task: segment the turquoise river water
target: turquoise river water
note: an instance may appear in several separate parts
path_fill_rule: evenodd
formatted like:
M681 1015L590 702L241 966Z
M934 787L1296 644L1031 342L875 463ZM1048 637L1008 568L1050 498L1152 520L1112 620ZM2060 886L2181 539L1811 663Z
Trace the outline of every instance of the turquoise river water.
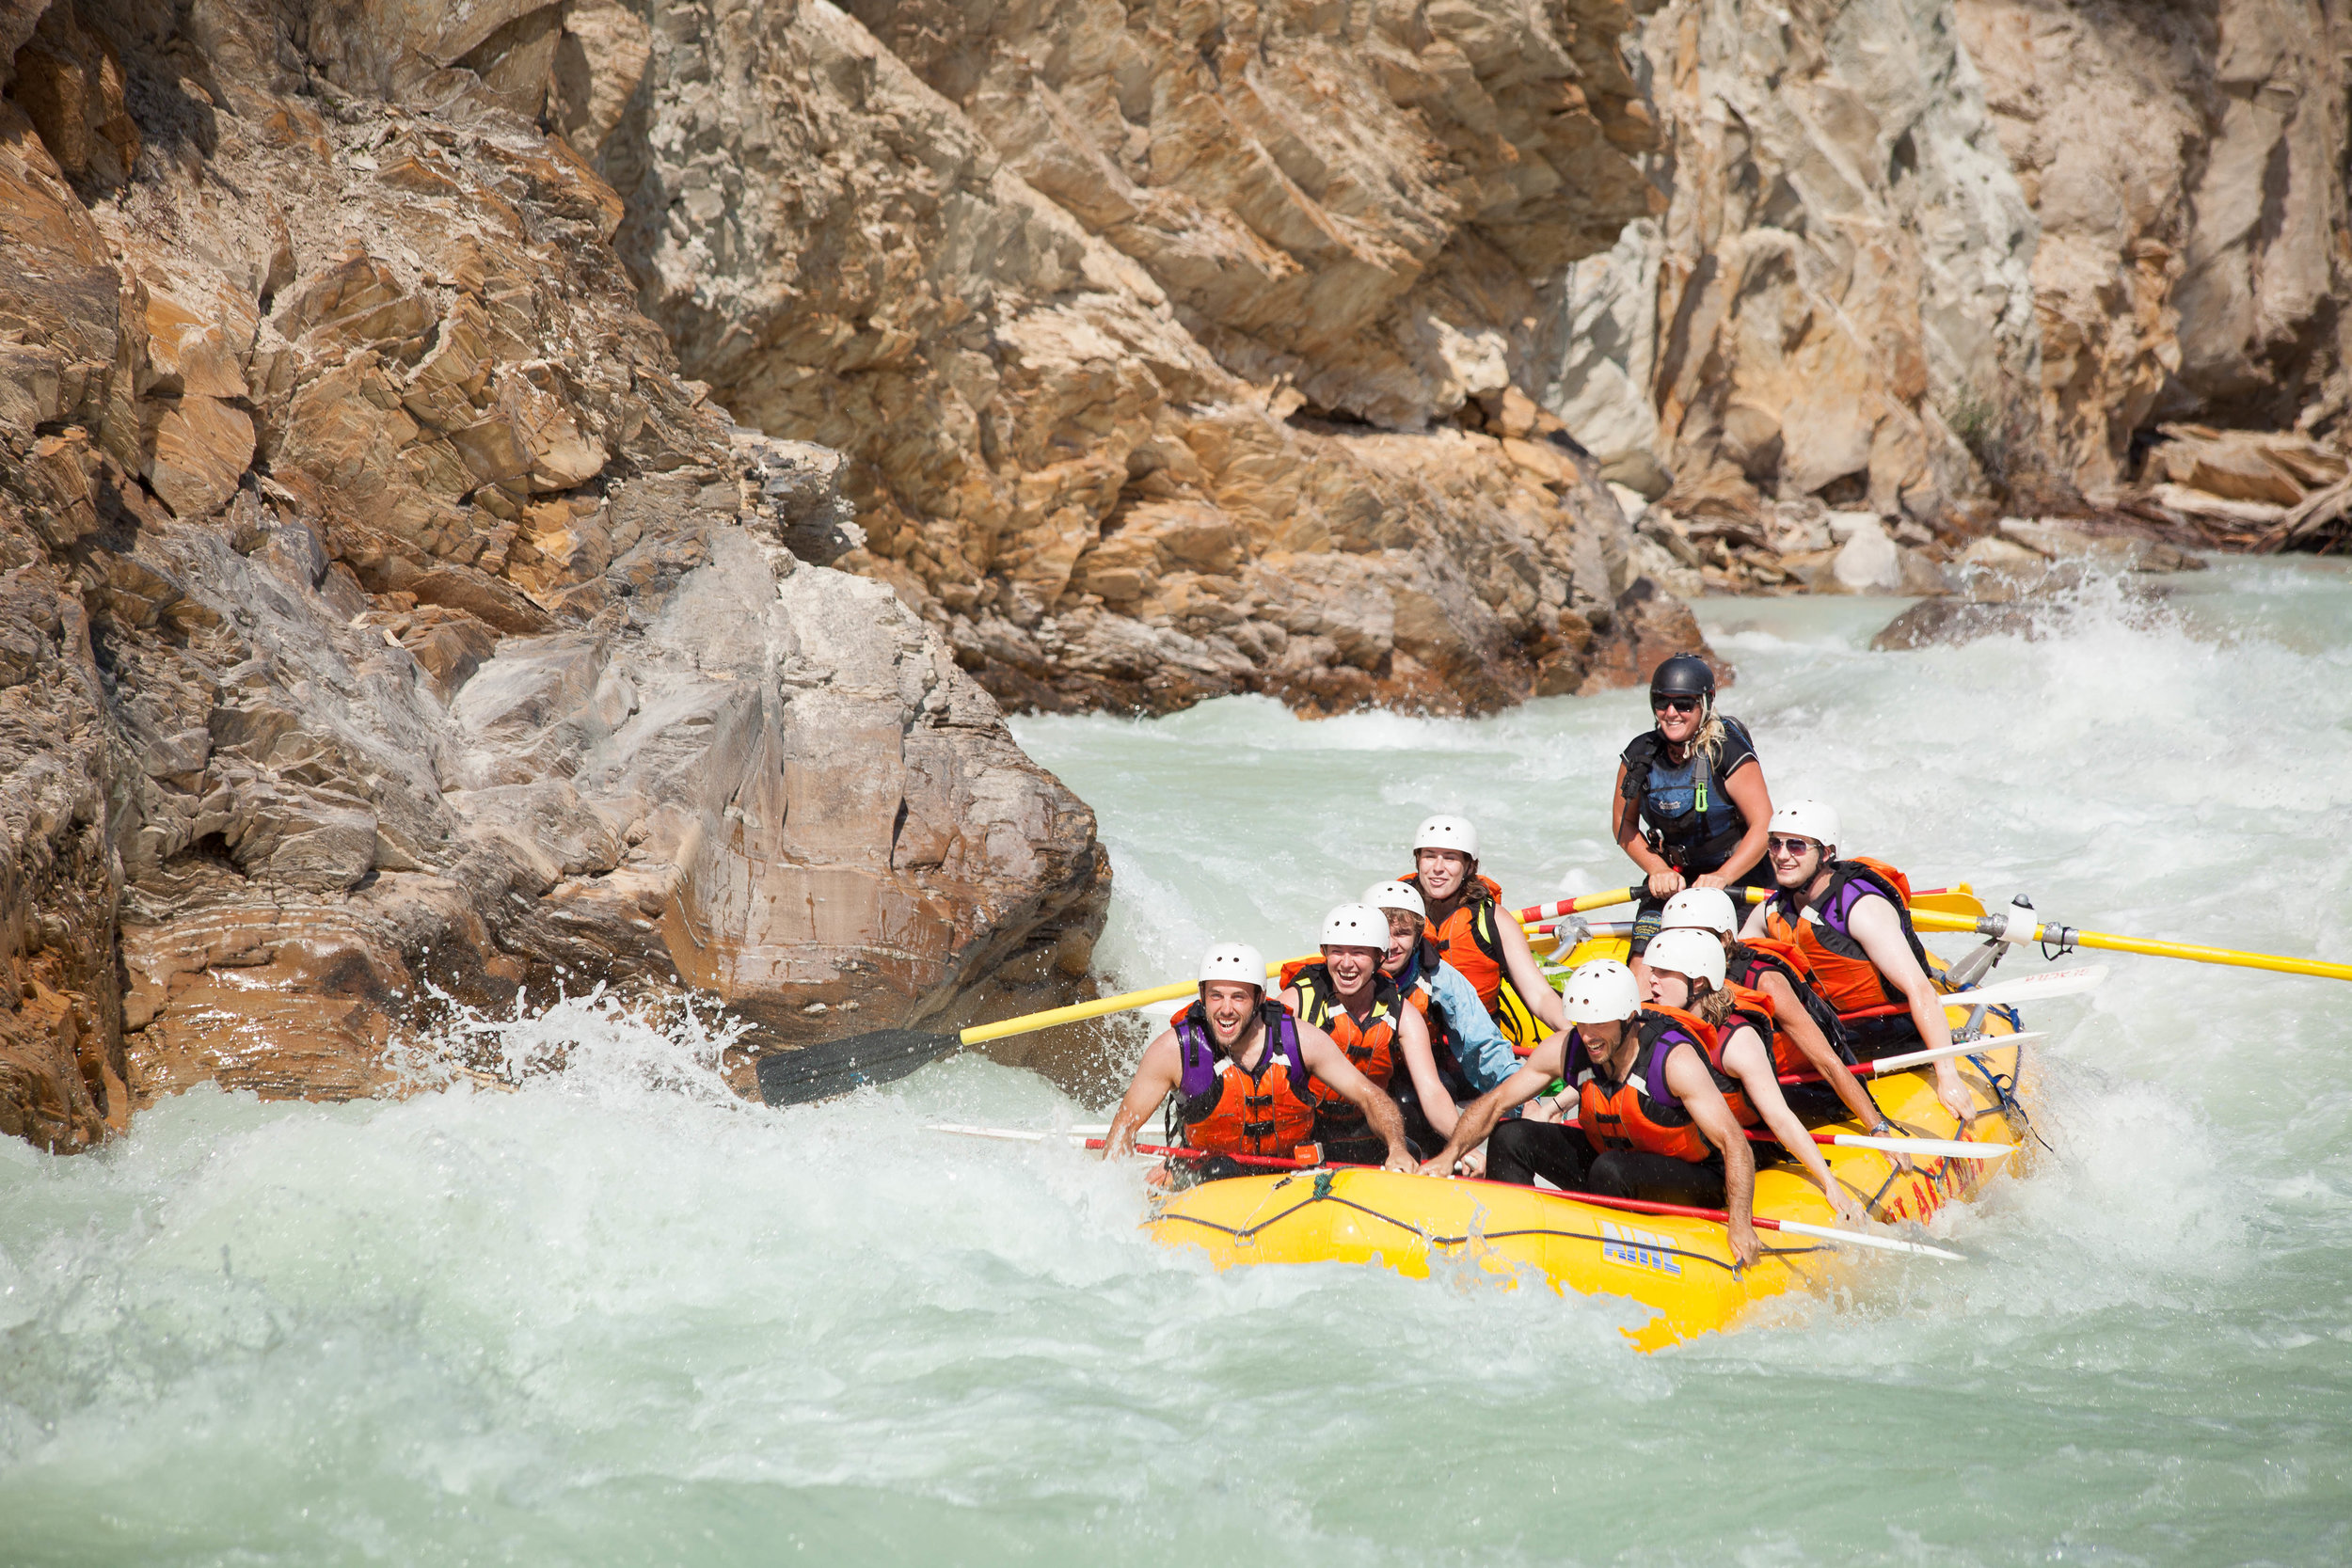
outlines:
M936 1118L1047 1127L1101 1111L1105 1100L972 1054L850 1101L777 1114L733 1099L709 1070L723 1024L654 1031L576 1001L501 1032L516 1063L563 1044L567 1064L508 1095L455 1086L392 1101L317 1107L198 1092L155 1107L106 1151L66 1160L0 1142L0 1563L712 1563L804 1561L1217 1563L2316 1563L2352 1560L2352 996L2336 983L2118 956L2107 988L2044 1007L2037 1118L2055 1153L1935 1227L1968 1263L1874 1262L1848 1296L1646 1357L1625 1348L1626 1304L1338 1266L1215 1272L1139 1234L1141 1176L1058 1149L961 1142L922 1132ZM2144 607L2099 591L2041 638L1892 655L1866 651L1888 601L1711 601L1702 616L1741 675L1725 706L1752 722L1775 792L1839 803L1852 847L2082 927L2352 958L2352 576L2328 562L2228 562ZM1220 702L1166 721L1026 720L1020 738L1098 808L1119 881L1102 961L1137 985L1182 974L1213 937L1303 950L1325 906L1403 866L1408 832L1431 809L1470 811L1514 904L1627 880L1602 823L1613 756L1647 715L1627 692L1464 721L1368 715L1308 724L1260 700Z

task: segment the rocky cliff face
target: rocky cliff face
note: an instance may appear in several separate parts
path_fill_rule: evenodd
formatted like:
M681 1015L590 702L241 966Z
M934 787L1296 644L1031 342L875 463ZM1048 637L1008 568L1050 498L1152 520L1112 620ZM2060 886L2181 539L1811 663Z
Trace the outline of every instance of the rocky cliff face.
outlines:
M1807 549L1805 507L1860 508L1957 546L1985 498L2071 508L2135 499L2143 449L2168 421L2332 432L2344 411L2345 105L2342 8L2320 0L1670 0L1648 15L1630 42L1664 134L1648 169L1674 195L1663 217L1631 224L1610 252L1576 263L1549 320L1550 368L1542 398L1599 457L1605 472L1676 514L1765 555Z
M2323 0L2207 0L2194 4L2115 4L2106 0L1959 0L1959 32L1982 71L1994 128L2042 225L2032 276L2042 335L2042 436L2058 467L2095 495L2137 476L2132 443L2163 420L2246 427L2335 428L2345 410L2346 262L2352 252L2344 183L2347 144L2344 8Z
M999 707L1163 709L1245 689L1324 712L1373 702L1459 712L1626 682L1698 634L1671 591L1788 586L1932 593L1965 576L2110 554L2150 570L2180 563L2170 545L2112 543L2125 511L2193 543L2339 547L2352 539L2344 439L2346 109L2338 0L1443 0L1402 4L885 0L0 0L0 1129L85 1146L145 1095L208 1078L278 1093L368 1093L424 1009L594 983L720 990L778 1043L855 1025L1005 1009L1084 972L1106 876L1087 810L1012 746ZM2000 517L1996 500L2081 511L2122 508L2068 531Z
M1617 46L1629 14L1612 0L1509 6L975 5L691 2L654 15L571 7L563 24L587 72L581 133L628 209L617 239L683 359L745 422L839 448L867 541L842 564L892 584L1000 697L1018 705L1174 707L1218 692L1263 689L1316 710L1378 701L1460 711L1613 679L1652 647L1696 637L1662 600L1629 599L1628 528L1588 461L1528 399L1544 285L1565 261L1604 245L1655 198L1630 157L1653 134Z
M676 364L611 245L624 204L567 145L534 123L566 61L550 13L520 8L85 5L3 10L11 65L0 119L0 1128L58 1148L87 1146L148 1096L208 1079L269 1094L358 1094L389 1083L392 1048L438 1005L497 1006L605 981L657 995L691 984L724 995L773 1041L1000 1006L1007 986L1049 995L1083 974L1108 887L1089 812L1013 746L993 701L885 587L813 563L852 544L834 453L736 429ZM614 112L580 71L580 114Z

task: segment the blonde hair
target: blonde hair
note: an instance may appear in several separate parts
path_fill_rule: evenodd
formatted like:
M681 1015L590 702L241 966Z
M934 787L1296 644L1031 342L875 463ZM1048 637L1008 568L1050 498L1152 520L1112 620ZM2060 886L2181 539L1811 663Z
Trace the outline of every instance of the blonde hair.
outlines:
M1705 697L1701 714L1701 724L1690 742L1690 752L1706 755L1710 774L1720 768L1723 748L1727 737L1725 723L1718 712L1713 697Z
M1703 997L1695 994L1699 980L1693 977L1685 977L1693 993L1690 1010L1711 1028L1719 1028L1732 1010L1733 999L1728 990L1710 986Z

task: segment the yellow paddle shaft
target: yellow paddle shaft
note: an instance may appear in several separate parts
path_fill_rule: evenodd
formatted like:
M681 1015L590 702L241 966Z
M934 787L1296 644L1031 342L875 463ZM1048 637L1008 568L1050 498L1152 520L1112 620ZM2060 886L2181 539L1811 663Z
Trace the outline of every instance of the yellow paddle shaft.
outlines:
M2051 925L2037 925L2031 940L2059 942L2075 947L2099 949L2352 981L2352 965L2227 949L2197 944L2141 939ZM1915 909L1912 912L1913 923L1919 930L1979 933L1979 921Z
M976 1044L1125 1011L1157 1003L1189 998L1198 993L1199 982L1178 982L963 1029L959 1037L964 1044ZM1266 969L1269 978L1278 975L1283 964L1273 964Z

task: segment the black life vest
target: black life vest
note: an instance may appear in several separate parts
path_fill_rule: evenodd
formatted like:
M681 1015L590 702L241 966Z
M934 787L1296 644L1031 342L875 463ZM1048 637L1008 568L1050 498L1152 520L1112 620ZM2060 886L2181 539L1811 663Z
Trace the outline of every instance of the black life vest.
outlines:
M1654 728L1638 735L1623 751L1624 776L1621 788L1625 799L1638 805L1649 846L1670 867L1687 874L1701 874L1721 868L1750 827L1729 793L1720 789L1706 753L1694 747L1681 765L1668 761L1668 742ZM1754 753L1753 740L1740 721L1726 717L1721 721Z

